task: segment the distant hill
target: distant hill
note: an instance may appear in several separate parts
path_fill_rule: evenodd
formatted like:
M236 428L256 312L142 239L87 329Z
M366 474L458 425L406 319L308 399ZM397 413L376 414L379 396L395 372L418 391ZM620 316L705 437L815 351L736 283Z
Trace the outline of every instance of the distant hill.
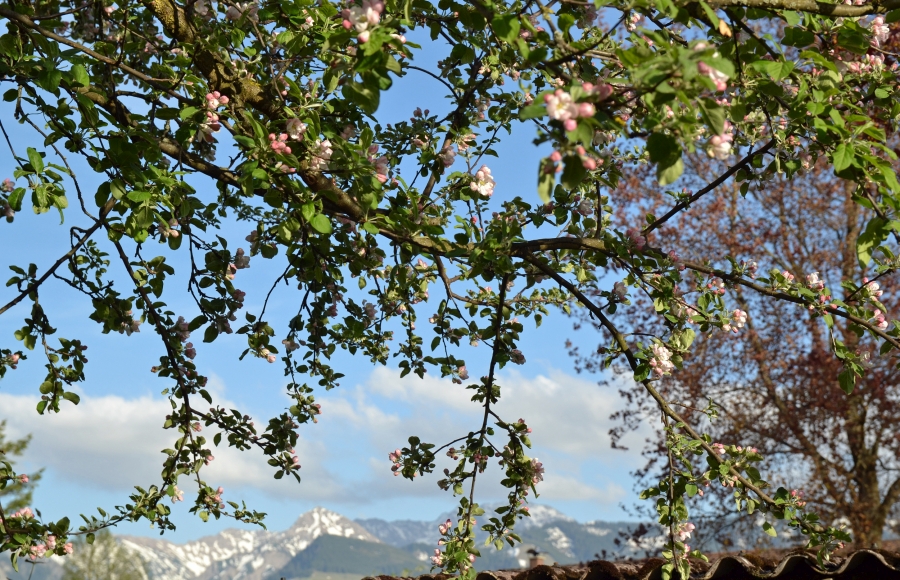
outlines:
M413 554L390 545L336 536L322 536L292 558L285 566L269 576L269 580L277 580L282 577L288 580L309 578L316 571L328 573L347 574L358 574L360 578L364 576L373 576L382 574L397 575L404 572L417 575L428 571L432 565L426 556L420 559Z

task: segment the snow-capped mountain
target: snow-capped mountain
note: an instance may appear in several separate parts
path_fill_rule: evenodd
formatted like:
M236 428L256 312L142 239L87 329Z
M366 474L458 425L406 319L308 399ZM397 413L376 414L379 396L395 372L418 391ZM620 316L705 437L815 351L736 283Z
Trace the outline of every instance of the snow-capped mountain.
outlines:
M279 532L231 529L184 544L176 544L163 539L126 536L117 536L119 541L143 560L150 580L270 580L308 578L314 572L362 576L379 574L424 573L430 568L429 555L437 545L439 537L438 524L449 518L455 520L455 513L449 513L430 521L363 519L353 521L322 507L301 515L289 529ZM520 519L514 530L522 537L522 544L500 550L483 549L478 569L506 569L526 566L528 562L527 550L533 548L544 554L546 562L568 563L591 560L597 553L609 558L644 554L639 547L623 540L634 524L603 522L580 523L549 506L531 505L531 517ZM6 576L12 580L24 580L33 574L32 580L60 580L62 574L61 557L40 562L32 573L30 566L17 574L0 560L0 578Z
M456 511L444 513L433 521L403 520L388 521L376 518L358 519L354 521L370 532L382 542L394 546L401 547L414 543L426 543L430 544L436 542L440 536L437 527L447 519L456 520ZM531 517L524 517L517 522L515 528L518 533L535 528L542 528L554 522L575 522L574 519L549 506L533 505L529 507ZM489 513L501 504L483 506Z
M122 543L146 561L152 578L158 580L261 580L285 566L292 558L305 549L318 537L328 535L374 542L380 541L360 525L334 512L321 508L316 508L301 516L289 529L282 532L269 532L262 530L226 530L214 536L205 537L185 544L175 544L161 539L134 537L122 537Z

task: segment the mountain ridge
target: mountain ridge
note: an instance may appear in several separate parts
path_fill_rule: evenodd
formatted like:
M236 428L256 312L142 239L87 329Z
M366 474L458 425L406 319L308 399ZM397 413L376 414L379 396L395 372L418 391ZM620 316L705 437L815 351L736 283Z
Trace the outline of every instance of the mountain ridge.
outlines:
M401 520L388 521L376 518L352 519L319 506L303 514L286 530L276 532L231 528L178 545L162 538L117 536L118 541L144 561L150 580L277 580L281 578L306 578L317 572L340 574L359 573L360 577L376 572L397 574L403 571L425 573L432 567L429 559L440 537L437 526L448 518L455 520L455 512L446 513L431 521ZM491 547L483 548L476 565L481 569L505 569L528 566L528 548L538 549L549 562L569 563L593 559L599 553L630 555L635 552L623 544L617 545L614 540L634 524L619 522L595 522L581 523L549 506L530 505L531 516L518 521L515 530L522 538L522 544L497 551ZM32 580L60 580L62 573L61 558L52 558L36 568ZM29 574L14 574L8 565L0 564L0 578L5 572L10 580L25 580ZM476 545L482 545L485 537L479 530ZM377 562L377 569L371 567L371 562Z

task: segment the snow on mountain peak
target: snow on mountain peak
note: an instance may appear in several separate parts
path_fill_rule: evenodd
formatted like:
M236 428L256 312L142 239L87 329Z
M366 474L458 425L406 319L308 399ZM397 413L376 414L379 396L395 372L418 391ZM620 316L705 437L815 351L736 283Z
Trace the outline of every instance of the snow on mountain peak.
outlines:
M228 529L218 534L183 544L176 544L160 539L132 537L122 537L123 544L146 560L153 578L159 580L261 580L282 567L298 553L305 549L319 536L332 535L374 542L380 541L360 525L335 512L319 507L301 515L289 529L282 532Z
M575 522L575 520L552 507L544 505L529 505L529 511L530 517L524 518L516 523L516 527L521 530L529 529L535 527L542 527L552 522L558 521Z

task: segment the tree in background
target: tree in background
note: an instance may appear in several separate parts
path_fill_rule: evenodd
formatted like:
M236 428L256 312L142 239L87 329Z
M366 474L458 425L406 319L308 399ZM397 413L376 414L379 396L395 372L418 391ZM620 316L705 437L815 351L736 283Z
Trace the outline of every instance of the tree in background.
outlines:
M807 330L797 343L820 345L851 401L872 360L849 336L856 333L887 358L900 349L900 323L891 323L872 283L848 275L841 288L780 270L757 271L767 246L715 263L686 259L658 231L691 223L696 205L716 202L716 220L730 219L724 190L763 191L779 179L799 184L807 167L820 160L845 184L867 233L864 261L879 276L900 268L893 232L900 193L889 137L900 118L896 65L883 47L899 14L896 0L847 5L799 0L649 0L596 2L369 0L358 1L28 0L0 3L0 82L13 109L0 126L17 169L2 185L0 208L15 229L17 212L28 205L39 215L53 211L70 224L69 241L50 265L11 264L10 296L0 314L21 316L16 349L0 345L0 377L36 350L48 372L39 386L38 413L64 413L85 373L87 345L51 324L61 306L46 300L45 284L65 283L73 299L91 303L90 320L123 339L142 329L159 335L160 361L153 367L172 406L163 426L173 433L158 482L140 488L112 515L102 509L75 531L67 518L47 523L30 512L0 513L0 552L65 554L68 534L89 534L122 521L146 519L164 532L174 527L166 501L189 498L196 515L260 523L264 514L222 499L223 489L202 479L216 445L225 444L267 455L274 477L299 477L296 429L321 414L314 390L337 387L342 376L331 360L337 349L423 377L427 371L463 384L484 416L434 444L413 436L389 455L393 472L411 480L434 470L438 452L454 461L437 484L460 498L456 521L444 522L433 566L473 578L478 524L497 548L520 541L513 528L543 479L543 466L529 452L528 422L498 415L499 369L527 360L517 343L528 325L559 309L585 308L604 337L602 366L624 365L660 423L668 457L666 474L646 490L668 535L665 574L686 573L692 556L689 500L712 483L733 489L738 510L761 514L763 530L779 519L805 535L822 560L849 538L847 531L819 520L796 491L772 485L757 467L763 456L741 440L724 444L703 431L714 407L698 420L669 395L670 376L690 356L698 330L729 342L732 331L747 332L749 297L800 305L826 323L828 334L783 319L781 331ZM246 337L247 364L283 364L292 406L265 422L218 405L196 363L213 355L217 338L230 332ZM488 165L500 136L522 121L551 152L533 167L536 192L508 192ZM446 94L449 110L436 114L416 108L408 120L383 124L374 116L396 77L416 74ZM261 260L277 260L282 271L271 284L298 288L296 314L288 320L266 318L266 304L250 313L245 307L247 268ZM642 211L628 193L623 167L648 164L667 205L630 229L611 216ZM475 500L476 480L499 461L509 501L488 517ZM680 178L696 150L723 162L700 181ZM648 296L644 318L613 320L630 293ZM465 365L462 346L489 345L491 362L478 371ZM15 120L39 137L41 147L20 147L5 129ZM440 59L434 64L406 34L429 38ZM186 282L192 307L174 310ZM779 33L762 38L751 27L760 21ZM243 241L222 237L240 222ZM33 242L35 229L14 234ZM18 476L6 465L4 483ZM810 202L796 194L787 205ZM828 224L809 224L812 235Z
M121 545L108 530L102 530L94 536L91 544L84 538L76 539L73 543L73 554L63 562L63 569L62 580L148 580L148 575L145 564L139 555Z
M32 504L33 492L37 483L41 478L43 469L33 473L25 474L20 474L13 480L0 481L0 502L8 511L15 512ZM18 440L8 440L6 436L6 421L0 421L0 460L7 462L11 468L15 463L13 458L22 457L31 440L30 435ZM0 465L1 471L4 465Z
M874 342L840 319L829 325L802 304L773 303L739 287L728 290L739 309L753 314L734 327L729 341L714 333L699 334L689 360L661 389L694 422L712 400L717 407L717 418L707 425L712 438L758 448L765 459L762 465L782 482L793 481L803 492L803 499L827 520L848 520L858 547L879 546L888 519L900 499L900 375L893 360L878 356ZM727 269L729 257L758 256L760 270L776 269L790 274L808 288L844 288L831 296L849 303L871 296L890 311L898 307L898 278L894 270L878 273L865 255L873 245L859 201L872 207L874 196L835 178L821 162L795 180L776 179L742 193L735 184L723 185L719 196L705 200L683 215L677 226L661 227L656 235L685 259ZM624 223L637 224L645 215L665 211L667 199L659 194L647 172L637 169L628 179L622 195L632 202L617 217ZM827 355L827 342L836 341L862 356L868 371L850 394L840 382L841 360ZM722 502L715 515L724 518L722 541L749 534L747 528L734 528L731 489L713 488ZM665 440L652 439L645 450L649 463L640 473L645 479L654 477L667 463ZM688 166L689 179L698 185L706 175L719 171L718 163L705 156L690 156ZM619 437L651 410L646 404L637 404L620 415ZM616 316L633 317L645 312L647 297L635 296L633 307L622 308ZM598 353L583 354L575 348L580 368L593 369L603 357ZM862 290L851 281L864 280L873 278ZM631 402L640 403L642 399L629 392ZM637 326L654 322L645 316Z

